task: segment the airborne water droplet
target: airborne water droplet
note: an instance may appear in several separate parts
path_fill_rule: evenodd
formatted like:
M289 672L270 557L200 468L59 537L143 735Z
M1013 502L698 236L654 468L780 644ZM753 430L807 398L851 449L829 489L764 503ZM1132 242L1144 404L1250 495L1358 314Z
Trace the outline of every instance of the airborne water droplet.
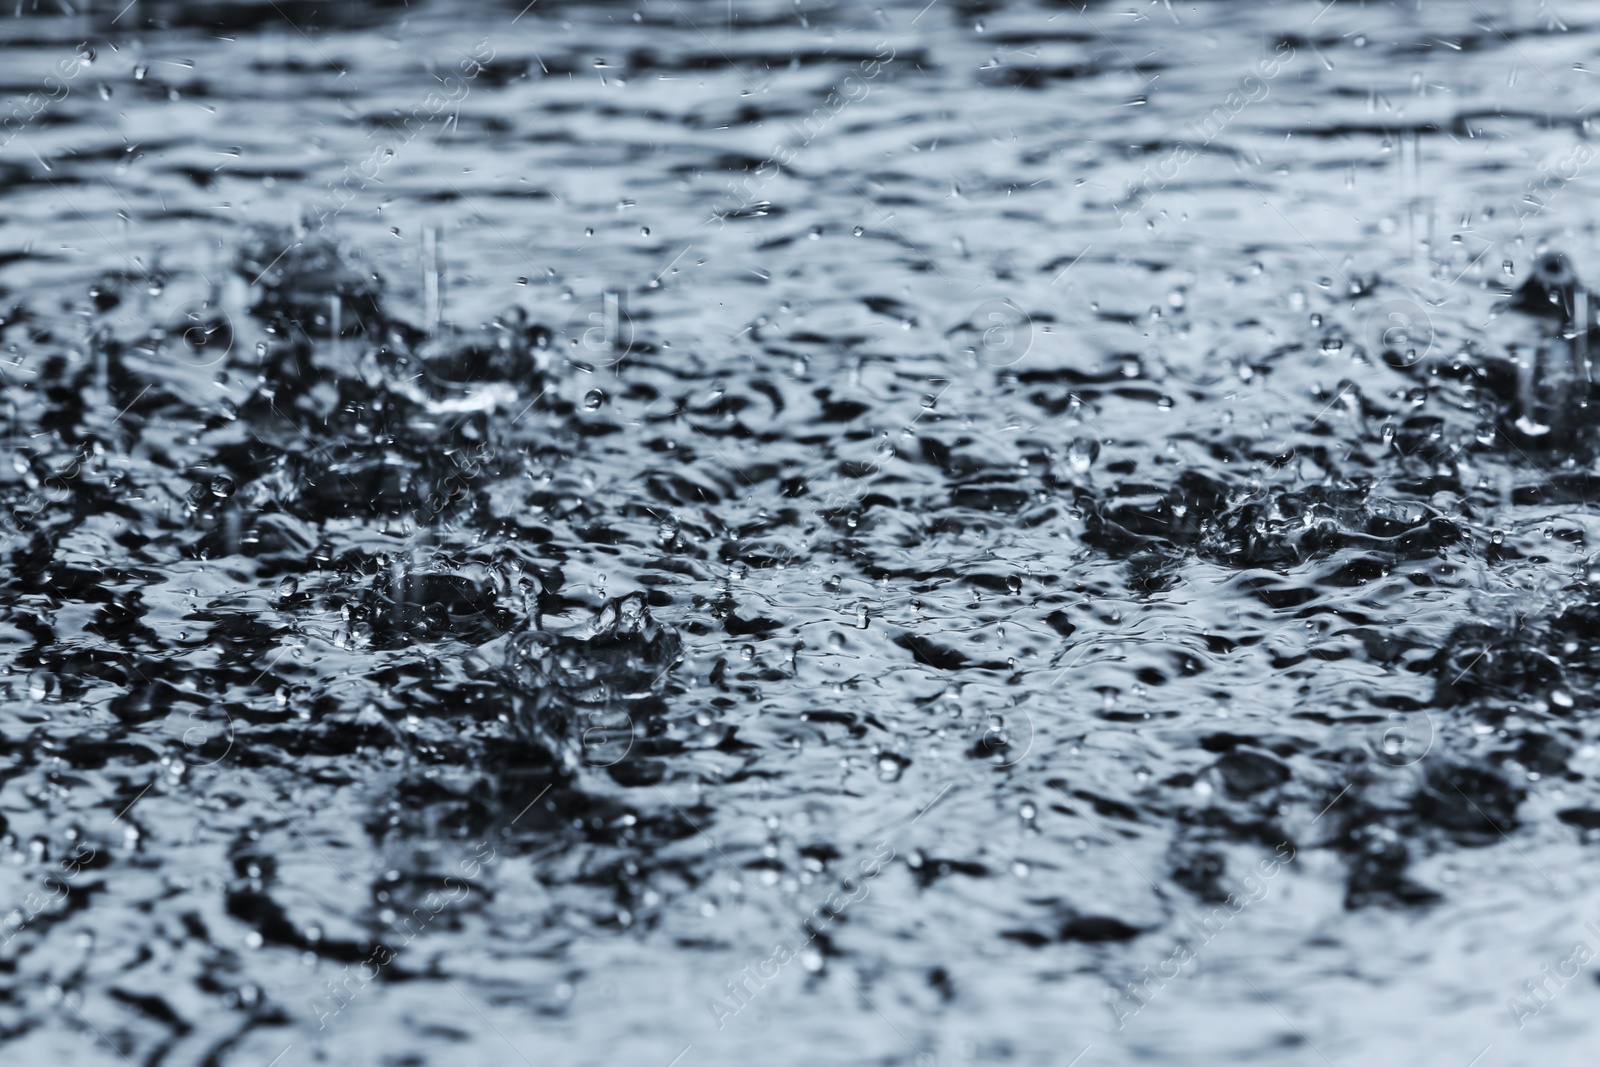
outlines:
M1086 437L1078 437L1072 441L1067 451L1066 458L1069 469L1074 473L1080 475L1087 473L1097 457L1099 452L1099 445L1097 441Z

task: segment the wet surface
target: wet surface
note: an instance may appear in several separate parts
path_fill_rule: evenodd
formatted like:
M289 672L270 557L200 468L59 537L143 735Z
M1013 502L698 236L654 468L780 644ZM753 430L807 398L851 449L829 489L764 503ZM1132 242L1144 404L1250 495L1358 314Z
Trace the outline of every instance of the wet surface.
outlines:
M1590 412L1595 213L1587 189L1597 29L1583 4L713 4L33 4L0 21L0 321L6 442L0 664L0 1043L9 1062L181 1064L414 1063L1416 1063L1452 1067L1587 1062L1600 942L1597 497L1600 451Z

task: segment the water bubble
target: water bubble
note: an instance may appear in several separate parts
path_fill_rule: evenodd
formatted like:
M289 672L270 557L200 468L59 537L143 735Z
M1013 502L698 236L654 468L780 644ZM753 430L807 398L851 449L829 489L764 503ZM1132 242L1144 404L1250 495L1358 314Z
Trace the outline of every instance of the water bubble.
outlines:
M1376 728L1375 747L1385 763L1396 767L1413 765L1423 759L1431 748L1434 740L1434 721L1426 710L1409 713L1392 712L1381 729Z

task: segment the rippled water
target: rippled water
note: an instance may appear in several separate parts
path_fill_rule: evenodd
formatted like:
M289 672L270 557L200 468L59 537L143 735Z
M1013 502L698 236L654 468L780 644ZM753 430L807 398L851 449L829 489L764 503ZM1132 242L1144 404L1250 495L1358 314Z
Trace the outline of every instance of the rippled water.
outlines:
M1403 1063L1453 1067L1590 1062L1600 953L1599 562L1593 557L1600 451L1588 418L1592 305L1594 6L1576 3L720 3L17 2L0 25L0 327L7 450L0 639L0 1042L7 1062L108 1064Z

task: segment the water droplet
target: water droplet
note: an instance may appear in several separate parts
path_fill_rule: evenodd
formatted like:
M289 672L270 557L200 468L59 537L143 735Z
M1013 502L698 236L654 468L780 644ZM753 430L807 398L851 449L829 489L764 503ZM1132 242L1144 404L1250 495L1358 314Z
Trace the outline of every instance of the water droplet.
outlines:
M1066 455L1068 467L1074 473L1079 475L1086 474L1098 456L1100 447L1098 442L1092 438L1078 437L1071 442Z
M606 397L602 390L596 389L592 389L587 392L584 397L584 407L588 410L592 411L597 410L605 403Z

